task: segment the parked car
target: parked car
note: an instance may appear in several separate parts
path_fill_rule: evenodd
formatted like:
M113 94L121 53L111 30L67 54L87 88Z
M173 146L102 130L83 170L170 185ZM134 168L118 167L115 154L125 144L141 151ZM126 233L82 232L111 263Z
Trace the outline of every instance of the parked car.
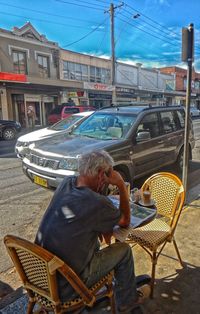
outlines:
M48 116L47 121L48 119L48 124L50 125L54 124L60 120L61 120L61 114L63 107L62 105L59 105L57 106L51 110L51 111Z
M200 110L195 107L190 107L190 113L191 117L199 117L200 115Z
M17 153L17 157L22 158L23 158L28 151L28 147L31 143L36 142L40 142L57 134L63 133L67 131L71 130L72 127L79 124L82 120L87 118L87 117L93 113L93 111L89 111L85 112L74 114L60 121L49 127L37 130L24 135L18 138L15 148L15 152Z
M64 106L61 113L61 119L63 119L70 116L70 115L81 112L90 111L94 111L95 109L95 108L88 106Z
M38 145L30 144L30 152L23 160L23 172L35 183L48 188L56 187L62 180L66 176L78 174L78 158L80 154L91 151L103 149L110 153L114 160L114 169L120 172L126 182L127 180L133 186L134 179L155 171L164 166L175 163L180 169L183 164L184 129L185 115L184 109L180 107L167 107L115 106L97 111L92 115L82 122L66 136L61 135L57 136ZM189 138L189 157L192 158L192 149L195 143L194 138L193 128L191 123Z
M20 132L21 128L21 124L19 122L11 120L0 120L0 137L4 139L5 140L13 140L15 138L16 134L16 133Z
M73 114L86 111L94 111L95 109L95 108L87 106L70 106L64 103L63 104L55 107L50 113L48 117L48 124L51 125L61 120L62 119L66 118Z

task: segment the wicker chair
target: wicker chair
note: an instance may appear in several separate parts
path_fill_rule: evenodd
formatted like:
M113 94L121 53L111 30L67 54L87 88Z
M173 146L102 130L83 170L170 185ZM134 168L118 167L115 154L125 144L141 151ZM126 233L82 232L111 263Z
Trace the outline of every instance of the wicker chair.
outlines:
M138 244L151 256L152 264L152 268L151 293L151 297L153 297L154 284L155 278L155 270L158 258L165 246L167 242L173 242L180 263L182 267L183 265L181 258L175 239L174 235L175 231L182 208L184 203L185 197L185 192L182 183L178 177L170 173L165 172L161 172L153 175L145 181L141 189L142 191L146 190L150 190L152 197L156 202L157 212L158 212L157 216L153 221L146 225L142 227L134 229L128 237L127 242L131 244L131 243Z
M38 303L41 307L41 308L47 312L52 311L57 314L70 312L71 313L78 313L86 307L92 308L96 301L104 297L109 297L111 306L112 313L115 313L115 304L113 292L113 287L112 283L113 279L113 274L109 273L93 286L88 288L71 268L59 258L43 248L24 239L19 238L12 235L6 235L4 241L6 247L27 292L29 297L29 301L27 310L27 314L33 313L34 304ZM59 273L66 278L69 283L77 293L77 297L66 302L62 303L59 297L57 286L57 273Z

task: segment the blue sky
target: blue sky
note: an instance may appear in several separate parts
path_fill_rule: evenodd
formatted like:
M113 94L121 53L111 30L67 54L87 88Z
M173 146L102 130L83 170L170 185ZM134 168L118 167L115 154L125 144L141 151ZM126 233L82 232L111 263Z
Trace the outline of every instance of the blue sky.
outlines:
M135 63L140 62L146 67L152 67L176 65L187 66L181 62L181 31L182 27L187 27L190 23L194 23L195 29L195 69L200 72L200 0L124 0L124 6L119 5L123 3L119 1L113 1L115 6L120 6L115 11L115 48L116 58L123 61ZM50 40L56 41L62 47L74 51L102 56L109 57L111 53L110 42L110 17L108 11L111 1L105 0L10 0L0 0L0 28L11 29L15 26L20 27L28 21L30 21L40 34L44 34Z

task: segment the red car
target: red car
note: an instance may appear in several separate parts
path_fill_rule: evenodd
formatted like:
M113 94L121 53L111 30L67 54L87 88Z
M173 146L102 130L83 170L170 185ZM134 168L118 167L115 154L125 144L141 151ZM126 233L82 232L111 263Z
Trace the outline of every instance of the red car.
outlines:
M58 105L51 111L48 117L48 124L51 125L59 121L60 120L70 116L70 115L81 112L88 111L93 111L96 109L90 106L76 106L62 105Z
M94 107L88 106L64 106L61 113L61 119L63 119L70 116L70 115L81 112L88 111L94 111L95 109Z
M61 114L63 107L62 105L58 105L60 106L56 106L50 113L48 117L48 124L51 125L59 121L60 119L61 121Z

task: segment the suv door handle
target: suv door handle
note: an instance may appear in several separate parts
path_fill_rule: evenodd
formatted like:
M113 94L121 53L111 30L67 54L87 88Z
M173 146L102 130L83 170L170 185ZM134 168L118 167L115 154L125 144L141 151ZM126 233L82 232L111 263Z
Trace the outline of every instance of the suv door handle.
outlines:
M163 144L165 142L163 141L158 141L158 144Z

